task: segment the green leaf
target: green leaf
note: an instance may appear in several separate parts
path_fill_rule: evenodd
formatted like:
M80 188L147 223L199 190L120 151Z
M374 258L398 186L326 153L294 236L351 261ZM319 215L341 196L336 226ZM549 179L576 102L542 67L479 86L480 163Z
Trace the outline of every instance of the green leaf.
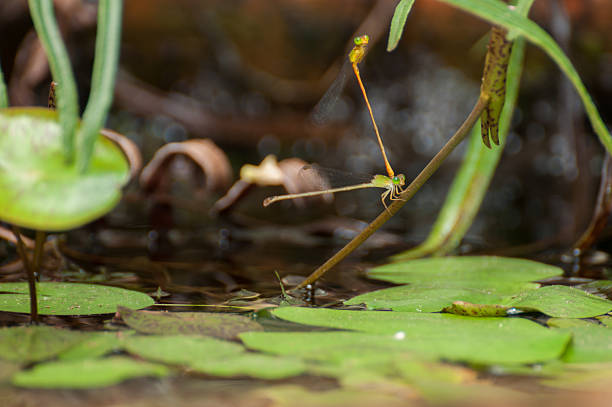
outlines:
M563 274L563 270L557 267L524 259L489 256L461 256L451 257L423 259L387 264L370 270L367 275L372 278L398 283L430 283L435 281L456 282L463 284L469 281L476 282L490 281L495 282L525 282L536 281Z
M38 312L42 315L86 315L114 313L119 305L136 309L148 307L154 303L153 299L146 294L121 288L107 286L88 284L47 282L36 283L38 297ZM29 313L30 309L28 284L24 282L17 283L0 283L0 311Z
M51 362L38 365L31 369L17 373L13 378L12 382L15 386L34 388L70 388L74 389L95 388L110 386L125 380L140 377L162 377L170 373L165 366L145 362L141 362L125 357L116 356L109 358Z
M285 307L274 310L273 314L280 318L303 324L343 329L353 329L361 332L292 332L288 333L256 332L241 334L240 338L250 348L276 354L304 356L311 355L323 355L326 351L342 349L378 349L382 352L399 351L412 351L432 357L489 364L502 363L531 363L555 359L563 352L570 338L570 334L550 330L528 320L516 318L475 318L444 314L431 314L366 311L354 311Z
M597 391L609 392L610 384L612 381L612 363L590 363L586 364L576 364L569 366L565 366L565 368L551 377L544 379L540 382L550 387L574 390L581 392L590 391Z
M239 376L248 376L256 378L271 380L281 379L301 375L306 371L306 365L302 360L292 357L284 357L252 353L245 353L223 359L217 359L204 362L196 361L189 363L190 367L196 371L216 376L228 377Z
M137 331L142 333L155 334L168 334L205 335L225 339L232 339L236 338L238 334L242 332L263 330L262 326L258 323L244 316L231 314L222 314L198 312L184 312L178 313L156 312L138 312L120 307L118 311L126 324Z
M100 357L108 353L118 351L123 347L122 342L123 344L122 338L133 333L133 331L119 331L117 332L90 332L84 333L84 340L74 346L59 354L59 359L64 360L68 360L91 359Z
M133 354L149 360L163 362L170 364L184 365L194 363L204 364L217 359L224 360L245 352L244 347L239 344L207 337L178 335L159 336L155 335L149 335L145 336L137 335L123 339L123 346L129 352Z
M69 57L54 15L54 8L52 2L29 0L28 3L33 23L38 37L45 51L53 78L57 83L57 107L59 114L59 120L61 128L62 140L57 143L61 145L60 152L66 161L71 163L74 161L75 139L79 110L79 106L76 82L72 70Z
M509 296L515 295L525 290L538 288L537 284L521 282L508 282L492 280L474 281L468 273L466 281L433 282L428 284L422 283L382 289L357 296L345 302L348 306L365 303L368 309L390 309L395 311L424 312L437 312L457 301L464 301L476 304L489 304L493 305L502 303Z
M525 292L518 297L505 304L511 306L524 310L536 310L553 317L566 318L587 318L605 314L612 309L612 301L604 299L575 288L559 285L552 285L543 287Z
M612 330L603 326L592 324L593 326L571 327L556 329L554 330L571 333L573 339L562 359L568 363L584 363L607 362L612 362Z
M6 85L1 67L0 65L0 109L4 109L4 108L8 107L8 95Z
M398 4L395 9L390 28L387 50L389 52L393 51L397 46L401 38L405 23L408 16L414 3L414 0L401 0Z
M62 151L61 131L57 121L57 114L47 109L33 108L10 108L0 110L0 191L0 219L9 223L28 228L47 231L59 231L75 228L98 218L112 209L121 198L121 189L129 178L129 168L125 157L120 149L108 139L99 135L89 171L83 174L79 173L75 164L67 164Z
M262 398L273 401L270 405L277 407L308 407L312 406L325 407L369 407L374 406L397 407L403 407L408 405L405 397L366 390L350 389L326 389L308 390L296 385L284 385L263 388L254 392L253 396Z
M506 28L509 32L509 39L513 38L517 35L522 35L529 41L539 47L551 57L575 87L585 107L587 114L596 133L608 152L612 154L612 139L594 104L592 99L570 61L550 35L531 20L508 8L506 4L497 0L440 0L446 3L467 11L488 21Z
M77 344L85 339L85 335L80 332L43 326L30 326L28 327L13 327L0 329L0 359L25 364L49 359Z
M88 168L95 143L99 132L105 122L112 102L115 86L115 79L118 63L120 45L123 2L114 0L100 0L98 8L98 22L96 38L96 48L90 93L88 102L83 115L83 124L78 135L81 142L78 158L79 169L83 172Z
M572 318L550 318L545 322L549 327L558 328L566 328L583 327L587 327L596 324L596 322L582 319Z

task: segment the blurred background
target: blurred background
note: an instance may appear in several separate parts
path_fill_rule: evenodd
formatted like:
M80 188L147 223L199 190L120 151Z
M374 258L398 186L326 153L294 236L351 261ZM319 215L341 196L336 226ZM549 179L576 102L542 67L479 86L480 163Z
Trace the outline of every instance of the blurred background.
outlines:
M257 164L270 153L281 159L292 157L351 172L373 174L384 170L369 117L355 81L351 76L326 125L315 125L311 111L338 75L356 34L370 34L370 52L360 68L392 166L411 180L456 130L477 100L489 27L486 23L434 0L418 0L409 16L400 45L393 53L386 53L388 29L396 0L246 0L242 1L130 0L125 2L122 48L114 105L107 127L124 134L139 145L145 164L164 143L209 138L230 158L234 181L242 164ZM551 60L535 47L528 45L521 91L506 150L481 210L466 238L467 248L495 248L553 239L558 245L570 245L584 229L592 213L604 152L585 117L579 98ZM284 192L280 187L255 187L221 218L210 217L209 209L228 189L202 192L207 177L197 172L186 158L164 169L170 174L164 201L145 196L137 183L131 186L123 203L103 223L147 233L148 244L159 238L160 229L174 246L196 247L197 236L218 250L242 248L236 241L283 240L301 242L295 233L288 239L276 225L309 225L303 237L327 234L344 241L381 211L379 192L368 190L337 195L334 204L311 204L301 209L289 202L265 209L260 205L264 197ZM610 129L612 106L612 2L605 0L538 0L529 15L558 41L576 67ZM43 51L36 40L25 0L0 1L0 59L13 105L46 105L50 78ZM465 151L465 142L387 226L380 247L392 244L408 247L424 240L434 221ZM87 99L95 44L96 2L78 0L58 0L55 8L79 85L82 106ZM170 233L175 228L192 230L190 237ZM106 240L117 242L118 234Z

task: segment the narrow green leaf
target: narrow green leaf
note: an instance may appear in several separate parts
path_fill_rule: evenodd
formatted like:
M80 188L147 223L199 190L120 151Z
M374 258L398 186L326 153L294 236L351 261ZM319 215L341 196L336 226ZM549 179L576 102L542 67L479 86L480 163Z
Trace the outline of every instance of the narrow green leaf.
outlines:
M74 160L75 144L75 136L79 110L77 89L68 54L64 45L54 14L52 1L28 0L28 4L35 29L46 53L53 78L57 83L57 107L61 129L64 158L70 163Z
M522 37L514 41L508 66L506 88L506 96L500 120L500 147L492 150L486 149L481 140L480 124L476 124L473 128L468 147L460 169L452 184L440 213L427 239L421 245L394 256L396 260L405 260L422 257L429 255L444 255L450 253L457 248L471 225L481 205L487 191L504 148L516 104L523 67L525 47L525 41ZM526 16L534 0L522 0L517 6L517 10L522 15Z
M8 107L8 95L6 85L1 67L1 64L0 66L0 108L4 108Z
M441 1L467 11L490 22L501 26L509 30L511 37L513 33L524 36L529 41L539 47L551 57L574 86L581 98L590 121L596 133L608 152L612 154L612 139L591 97L571 62L551 36L531 20L508 8L506 4L497 0L439 0Z
M92 84L89 99L83 115L83 121L79 134L80 145L78 159L78 165L81 173L88 169L97 136L105 121L113 99L115 84L115 78L118 64L120 45L123 0L100 0L98 8L98 27L96 39L96 50L92 78Z
M393 51L397 46L401 38L404 27L408 16L414 3L414 0L401 0L396 7L391 22L387 50L389 52Z

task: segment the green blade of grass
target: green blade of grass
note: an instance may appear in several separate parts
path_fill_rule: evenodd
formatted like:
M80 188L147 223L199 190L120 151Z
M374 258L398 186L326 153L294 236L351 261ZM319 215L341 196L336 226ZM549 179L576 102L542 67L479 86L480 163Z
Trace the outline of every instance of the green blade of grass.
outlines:
M591 97L571 62L551 36L535 23L517 12L508 8L506 4L497 0L438 0L466 11L490 22L506 28L509 32L509 37L522 36L549 55L571 82L577 91L583 103L588 116L595 132L608 152L612 154L612 138L601 117Z
M119 0L100 0L98 10L98 26L96 40L96 48L90 96L83 117L83 121L79 138L80 142L78 161L79 169L83 172L87 170L97 136L105 121L112 102L119 55L121 31L122 13L123 2Z
M28 4L35 29L46 53L53 78L57 83L57 107L63 140L63 151L67 161L71 163L74 159L75 145L75 135L78 117L78 97L76 85L69 58L65 47L55 18L52 1L29 0Z
M401 38L405 23L408 16L414 3L414 0L401 0L396 7L394 13L391 23L390 28L387 50L389 52L393 51L397 46Z

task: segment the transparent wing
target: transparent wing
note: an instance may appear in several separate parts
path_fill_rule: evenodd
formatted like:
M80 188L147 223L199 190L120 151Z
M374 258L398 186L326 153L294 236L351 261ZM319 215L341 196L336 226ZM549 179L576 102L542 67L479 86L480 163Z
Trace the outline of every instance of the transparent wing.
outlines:
M314 123L320 125L328 123L333 115L333 111L352 73L352 68L350 62L347 57L338 75L323 96L315 106L312 111L311 115Z
M310 190L321 190L371 182L373 176L365 174L357 174L335 169L323 167L316 164L310 164L302 167L299 172L299 177L312 188Z

